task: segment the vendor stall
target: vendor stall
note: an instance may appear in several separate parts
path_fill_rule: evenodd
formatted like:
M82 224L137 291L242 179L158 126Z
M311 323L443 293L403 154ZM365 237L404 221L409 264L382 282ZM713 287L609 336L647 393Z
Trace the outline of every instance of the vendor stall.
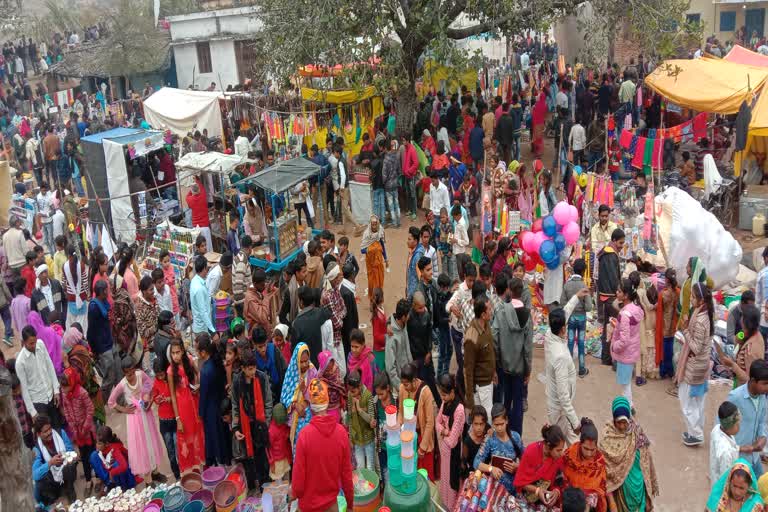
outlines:
M269 208L265 208L265 215L269 221L266 228L270 235L268 253L256 251L257 255L251 257L251 264L273 271L282 271L296 256L302 249L303 242L308 238L303 229L298 226L295 212L287 206L290 199L290 190L298 184L320 173L320 166L305 158L295 158L290 160L282 161L240 181L237 185L253 185L265 192L265 202Z
M129 185L129 162L163 148L165 144L163 132L128 128L117 128L81 138L83 157L88 180L87 185L89 204L89 219L92 224L109 226L113 232L115 240L130 243L135 242L137 225L147 221L149 214L146 207L146 194L137 195L138 217L132 203L132 192Z
M191 131L207 129L209 137L217 137L223 134L221 110L219 100L223 98L221 92L195 91L164 87L150 96L144 102L144 111L146 120L152 126L159 129L169 129L175 134L181 137L186 136Z

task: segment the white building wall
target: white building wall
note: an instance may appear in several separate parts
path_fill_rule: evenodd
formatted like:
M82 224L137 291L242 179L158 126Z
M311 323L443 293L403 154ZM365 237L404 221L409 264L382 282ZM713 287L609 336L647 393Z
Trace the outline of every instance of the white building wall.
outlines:
M217 89L226 89L227 85L234 85L238 83L238 72L233 39L215 40L209 42L210 46L212 73L201 73L198 65L197 48L196 43L181 44L174 46L178 83L180 88L187 88L191 85L196 85L198 89L205 89L214 81L217 85Z

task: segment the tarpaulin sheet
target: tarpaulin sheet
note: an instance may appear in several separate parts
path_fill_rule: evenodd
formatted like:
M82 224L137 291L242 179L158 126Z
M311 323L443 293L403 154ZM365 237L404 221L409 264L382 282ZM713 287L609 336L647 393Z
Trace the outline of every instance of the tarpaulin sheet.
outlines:
M193 131L207 129L210 137L220 136L222 132L222 121L219 100L221 93L204 91L193 91L164 87L150 96L144 102L145 119L153 128L165 130L169 129L174 133L182 137Z
M730 62L757 67L768 67L768 56L757 53L747 49L739 45L735 45L727 55L722 59Z
M85 171L83 174L87 176L85 189L88 197L88 214L90 222L111 224L109 192L107 176L105 169L105 158L102 143L103 138L99 137L94 140L95 136L81 137L81 144Z
M116 240L130 244L134 242L136 237L136 222L138 222L134 215L131 201L128 176L123 146L106 138L103 142L103 149L107 172L107 182L109 190L111 215L113 221L112 226Z
M722 60L708 59L694 59L690 60L666 60L646 77L644 83L658 93L679 105L703 112L726 114L737 113L743 100L749 101L754 93L760 90L768 77L768 68L751 67Z
M351 181L349 183L350 201L350 205L353 217L358 224L369 224L372 212L372 206L371 185L366 183L362 183Z
M182 156L176 163L177 169L186 169L199 171L218 172L226 174L230 173L238 166L249 161L245 158L237 155L228 155L223 153L210 151L212 152L198 152L188 153Z
M367 86L362 91L350 90L324 90L302 87L301 92L302 100L307 101L322 102L332 104L346 104L358 102L376 96L376 89L372 86Z
M238 182L238 185L254 184L266 191L274 193L279 193L289 189L291 187L320 173L320 166L309 160L304 158L296 158L279 162L274 165L263 170L255 175L249 176Z

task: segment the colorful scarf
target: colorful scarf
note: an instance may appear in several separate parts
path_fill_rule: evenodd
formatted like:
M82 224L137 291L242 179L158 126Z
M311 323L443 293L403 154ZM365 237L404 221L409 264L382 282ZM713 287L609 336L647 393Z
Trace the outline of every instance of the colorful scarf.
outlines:
M311 412L307 409L303 418L300 418L294 405L298 403L304 402L304 395L301 390L300 384L309 374L312 375L316 373L314 367L310 361L307 373L302 374L299 368L299 364L302 354L306 352L309 353L309 349L306 343L300 342L296 346L287 369L284 380L280 398L280 402L291 412L290 421L291 432L290 437L292 444L295 443L296 436L300 428L298 428L299 423L305 424L308 423L311 417Z
M361 382L369 391L373 392L373 379L374 377L371 364L373 360L373 355L372 350L365 345L358 356L356 356L350 352L347 363L347 371L349 373L355 370L359 370L361 375Z
M757 482L757 478L752 468L752 465L743 458L739 458L733 465L730 470L723 474L720 478L713 486L707 502L706 510L709 512L729 512L729 503L730 483L733 473L738 469L748 472L751 478L751 482L746 499L738 512L749 512L762 510L761 506L763 502L758 491Z
M45 325L40 313L34 311L30 311L27 316L27 324L33 327L37 334L38 339L43 341L57 375L61 374L63 369L62 352L62 338L50 327Z
M318 359L320 366L320 370L317 375L327 385L330 400L328 410L344 409L344 398L346 394L346 390L341 375L340 368L330 351L325 350L319 354ZM332 369L331 362L334 362Z
M596 508L597 512L607 512L606 487L607 478L605 457L598 450L592 459L586 459L581 455L581 442L576 442L564 453L563 457L564 475L571 486L581 488L587 494L597 494L597 504Z
M239 401L240 419L240 427L245 438L246 450L248 457L254 457L254 447L250 423L251 419L247 414L245 405L243 401L241 392L241 397ZM254 399L254 419L262 423L266 424L266 420L264 404L259 375L255 374L252 380ZM243 385L248 385L245 381L245 377L242 377Z

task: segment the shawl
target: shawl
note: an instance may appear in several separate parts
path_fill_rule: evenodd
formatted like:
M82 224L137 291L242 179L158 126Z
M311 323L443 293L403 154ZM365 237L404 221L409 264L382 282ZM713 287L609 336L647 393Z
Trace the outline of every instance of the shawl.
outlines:
M656 307L655 343L655 347L656 351L655 356L655 362L656 366L659 366L663 358L664 317L664 311L663 292L659 292ZM677 325L678 317L677 307L673 307L672 318L672 325ZM675 288L674 292L676 297L679 297L680 293L679 288Z
M261 354L256 350L254 353L256 357L257 367L259 370L269 375L271 383L279 384L279 377L275 362L275 347L273 343L268 343L266 346L266 357L262 358Z
M66 454L66 447L63 440L59 434L55 429L52 429L52 437L55 448L55 454ZM60 484L63 483L63 476L64 464L57 466L48 466L55 482ZM37 446L45 462L48 463L52 457L45 445L40 437L37 438Z
M266 236L267 232L266 226L262 209L254 197L250 200L254 207L255 213L254 215L250 215L247 208L246 209L245 219L248 223L252 234L255 235Z
M374 392L373 385L373 378L374 378L371 364L373 359L372 351L368 346L364 346L358 356L356 356L350 352L347 363L347 372L348 374L354 370L359 370L361 375L361 382L369 391Z
M631 418L628 429L623 433L617 429L612 421L607 423L600 437L599 447L606 461L607 481L606 491L611 493L620 488L626 479L634 463L636 450L640 450L641 466L648 496L658 496L658 484L655 469L649 448L651 443L640 426Z
M254 442L251 430L251 420L258 421L266 425L266 419L264 403L260 379L257 373L252 379L254 402L251 409L251 404L245 404L243 400L244 395L243 390L239 393L240 397L238 406L240 414L240 427L245 438L246 450L248 457L253 457L255 453L254 450ZM247 383L245 377L243 376L235 381L235 386L241 385L246 387ZM253 411L253 419L248 415L247 410Z
M450 452L450 467L449 480L450 488L456 491L459 491L462 467L461 463L462 443L458 441ZM461 402L456 396L452 402L444 402L442 405L442 414L448 418L448 428L452 429L454 424L456 411Z
M289 321L292 322L296 317L298 313L298 289L299 287L295 275L291 277L288 285L288 289L290 304L290 316Z
M563 456L564 475L570 486L583 489L586 494L596 494L598 498L596 508L597 512L607 512L606 489L606 483L607 479L605 458L599 450L592 459L586 459L582 457L580 446L581 442L575 442L571 447L566 450Z
M309 352L309 349L305 342L301 342L296 345L286 372L280 397L280 401L291 414L289 419L291 428L290 435L293 444L299 419L298 412L292 406L305 400L304 395L301 390L300 383L309 375L314 377L315 369L310 361L307 373L300 373L299 364L301 356L304 352ZM311 415L310 411L307 406L305 415ZM304 416L308 422L309 417Z
M67 289L74 291L75 303L78 310L83 306L83 296L85 292L82 287L82 281L80 273L81 269L80 263L76 258L74 262L68 261L63 267L65 278L67 282ZM74 271L78 271L77 277L73 276Z
M62 339L63 344L63 348L65 352L69 353L71 349L82 341L84 337L81 331L75 327L69 327L65 332Z
M544 454L544 441L538 441L529 445L524 451L515 477L515 487L519 490L528 485L534 484L542 480L550 483L550 488L554 487L554 482L558 472L563 470L563 463L562 458L555 460L550 457L545 459Z
M373 244L379 241L383 242L385 238L384 229L381 223L376 215L372 215L370 218L370 221L365 230L361 240L361 250L365 250ZM371 228L371 223L374 219L378 221L379 229L374 233Z
M757 482L757 478L750 463L745 458L738 458L729 471L725 472L713 486L707 502L706 509L709 512L727 512L729 503L730 480L732 475L735 470L740 469L748 472L751 477L751 484L747 494L747 497L739 512L749 512L762 510L761 506L763 502L758 491Z
M346 391L341 374L339 365L333 356L330 351L324 350L318 356L318 360L320 365L320 369L317 376L328 386L329 400L329 410L340 409L344 407L343 401ZM331 362L334 362L333 369L329 368Z
M330 263L326 272L326 278L324 282L324 291L333 291L334 287L332 281L336 279L341 272L340 268L338 264L332 262Z
M62 354L62 338L50 327L45 325L40 314L35 311L30 311L27 316L27 324L31 326L35 329L37 336L45 345L52 362L57 375L61 374L63 369Z
M696 282L707 283L707 275L703 264L700 258L696 257L691 257L689 261L692 270L691 274L685 281L681 292L679 296L677 311L680 316L690 316L690 301L692 289L692 284Z

